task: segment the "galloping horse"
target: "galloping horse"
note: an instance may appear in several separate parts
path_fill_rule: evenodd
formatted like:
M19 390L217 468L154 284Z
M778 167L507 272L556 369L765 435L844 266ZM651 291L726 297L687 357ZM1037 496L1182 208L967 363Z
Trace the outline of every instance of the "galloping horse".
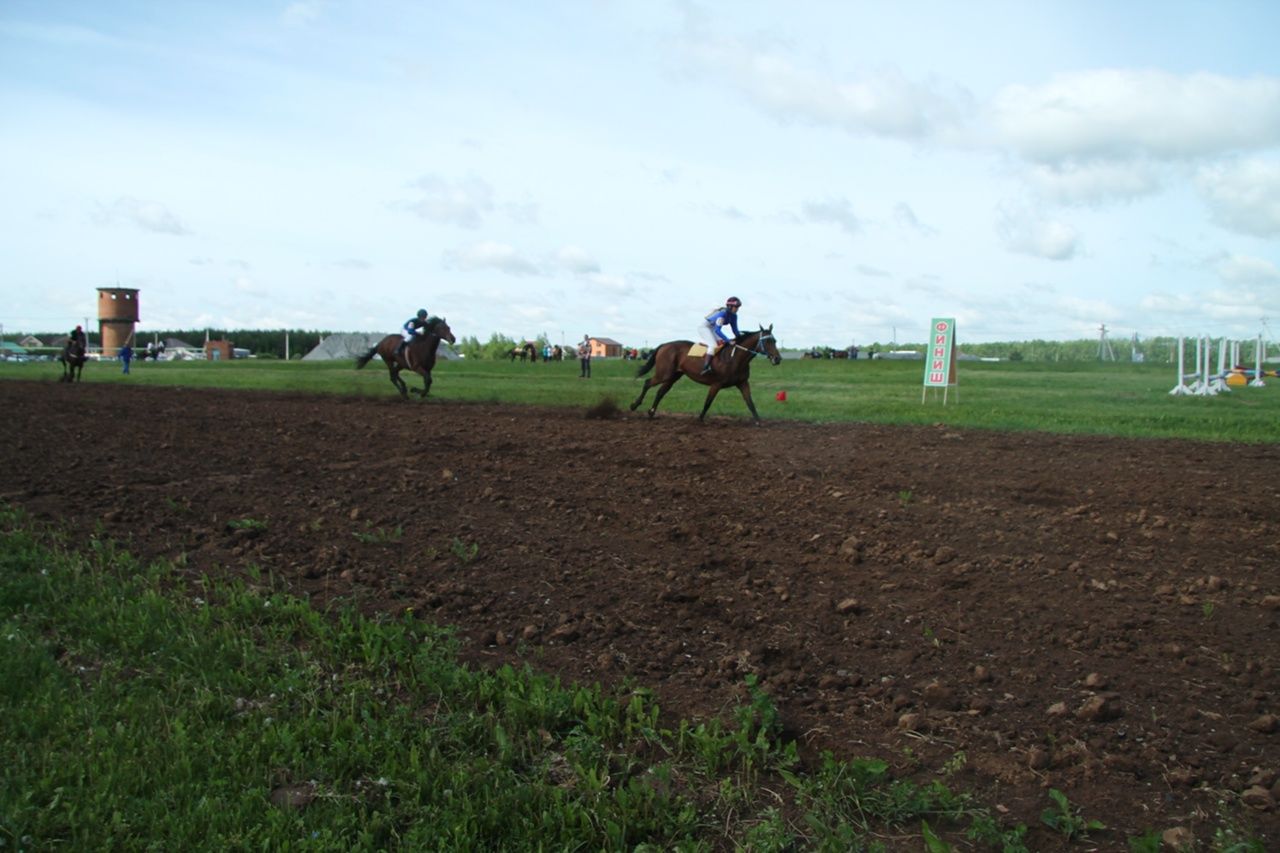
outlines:
M771 325L754 332L745 333L737 337L733 344L725 344L712 360L713 371L705 376L701 372L703 359L701 355L689 356L689 350L693 343L684 339L661 344L653 351L636 375L643 376L652 369L655 375L646 379L639 395L630 406L631 411L636 410L651 387L660 386L647 415L653 417L661 400L680 377L684 376L710 387L698 420L702 421L721 388L738 387L754 420L758 424L760 419L751 396L749 383L750 363L756 355L763 355L775 365L781 362Z
M63 370L60 382L68 382L79 381L83 366L87 359L84 345L74 340L69 340L63 349L59 357Z
M430 317L426 322L423 333L414 337L403 349L397 352L403 339L399 334L391 334L384 337L379 343L357 358L356 369L361 369L376 355L381 357L389 369L390 379L404 399L408 399L409 390L398 374L405 369L423 376L423 390L411 389L423 398L427 397L432 383L431 372L436 360L437 350L441 339L456 343L455 337L445 320L439 317Z

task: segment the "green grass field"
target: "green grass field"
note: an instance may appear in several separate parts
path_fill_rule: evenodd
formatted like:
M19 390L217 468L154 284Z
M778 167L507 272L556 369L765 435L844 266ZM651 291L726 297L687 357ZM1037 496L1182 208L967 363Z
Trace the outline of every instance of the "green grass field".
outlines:
M831 361L787 360L777 367L758 360L753 367L752 391L762 419L899 424L945 424L957 427L1247 442L1280 442L1280 380L1268 379L1268 388L1242 388L1214 397L1173 397L1168 393L1175 383L1172 365L1082 362L1044 363L959 363L959 386L950 389L945 407L940 392L933 389L922 404L923 363L907 361ZM608 397L625 409L640 391L636 362L595 360L591 380L579 380L577 362L524 364L504 361L453 361L439 363L433 375L433 400L588 407ZM350 362L293 362L247 360L228 363L178 362L135 364L131 375L123 377L117 362L87 364L83 381L364 395L394 397L396 393L379 361L358 372ZM663 402L659 412L698 414L706 389L682 378ZM24 364L0 363L0 378L58 379L61 370L57 363L36 362ZM749 417L738 393L729 389L712 405L711 416ZM788 392L785 403L774 399L780 390Z

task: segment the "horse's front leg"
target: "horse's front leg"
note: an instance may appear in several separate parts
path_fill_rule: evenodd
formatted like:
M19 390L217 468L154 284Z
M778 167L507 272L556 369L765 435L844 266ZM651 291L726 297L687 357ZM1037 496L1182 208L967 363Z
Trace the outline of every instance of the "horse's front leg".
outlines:
M749 382L744 381L739 384L739 389L747 406L753 417L755 423L759 425L761 422L750 392Z
M428 395L432 383L431 374L428 370L421 373L423 381L423 387L419 394L424 400Z
M699 421L704 421L705 416L717 395L720 389L720 384L711 384L709 388L702 410L699 416Z

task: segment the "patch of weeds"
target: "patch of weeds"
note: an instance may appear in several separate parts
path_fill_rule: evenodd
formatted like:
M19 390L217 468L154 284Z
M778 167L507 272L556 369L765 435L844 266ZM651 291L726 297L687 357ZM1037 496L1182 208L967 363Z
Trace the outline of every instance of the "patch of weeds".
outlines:
M263 531L267 530L268 526L266 522L255 518L244 518L242 519L233 519L227 522L227 529L235 531L238 530Z
M1212 619L1215 609L1215 605L1213 601L1207 600L1201 604L1202 616L1206 621Z
M927 821L921 820L921 831L927 853L953 853L954 847L936 835L929 825Z
M789 850L797 848L797 839L788 827L785 818L778 809L769 806L759 816L759 820L746 831L743 838L745 848L749 850Z
M450 550L452 554L460 560L463 564L467 564L473 561L476 557L478 553L478 543L467 543L458 537L454 537L451 543Z
M904 507L908 506L911 502L913 498L913 494L911 490L900 490L897 496L900 504Z
M1049 794L1054 803L1054 807L1045 810L1041 817L1043 823L1061 834L1068 841L1086 837L1090 831L1105 829L1105 825L1097 820L1087 820L1080 815L1079 810L1072 806L1064 793L1057 789L1050 789Z
M403 527L398 525L390 529L381 527L353 532L354 537L359 541L366 544L397 544L403 539Z
M967 764L967 756L964 750L959 750L952 757L945 762L941 770L942 775L949 776L954 775L963 769Z
M169 510L175 513L182 514L186 514L191 512L191 507L188 501L181 501L168 497L163 497L161 503Z
M1265 853L1266 848L1260 841L1247 837L1228 819L1215 830L1210 849L1214 853ZM1219 803L1219 812L1224 812L1226 808L1225 803Z
M1157 831L1152 830L1140 836L1133 836L1128 839L1128 848L1131 853L1160 853L1162 846L1161 836Z
M1030 853L1024 842L1028 829L1023 823L1009 829L1002 828L995 818L987 812L975 816L966 834L967 839L1007 853Z

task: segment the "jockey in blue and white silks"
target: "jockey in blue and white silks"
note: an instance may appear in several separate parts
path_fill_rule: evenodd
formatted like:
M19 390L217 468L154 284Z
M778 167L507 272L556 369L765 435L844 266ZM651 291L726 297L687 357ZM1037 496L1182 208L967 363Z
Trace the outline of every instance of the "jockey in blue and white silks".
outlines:
M403 339L396 351L398 354L416 336L424 333L428 317L428 312L424 309L419 309L415 316L406 321L402 326L401 334Z
M699 336L708 347L701 372L704 376L712 371L712 358L722 345L733 342L739 334L737 322L737 313L742 303L737 297L730 297L722 308L717 309L706 316L698 329ZM726 330L726 326L732 330L733 334L729 335Z

